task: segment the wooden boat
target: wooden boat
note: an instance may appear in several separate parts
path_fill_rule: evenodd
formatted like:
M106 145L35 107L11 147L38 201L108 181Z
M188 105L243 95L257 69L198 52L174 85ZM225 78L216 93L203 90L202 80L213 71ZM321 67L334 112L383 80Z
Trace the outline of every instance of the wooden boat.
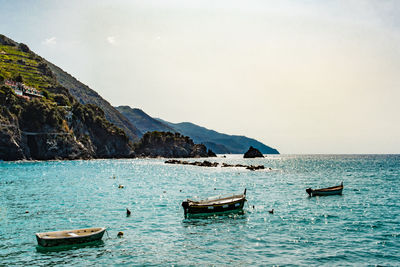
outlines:
M314 190L311 188L306 189L306 191L309 195L310 197L315 196L321 196L336 195L340 195L342 194L343 186L343 181L340 185L332 187L325 188L319 189L314 189Z
M52 232L36 233L36 238L39 245L43 247L51 247L55 246L76 244L85 243L100 240L107 228L102 227L100 228L90 228L71 230L56 231Z
M184 210L185 215L190 214L202 214L223 212L232 211L239 211L243 209L244 204L246 200L246 188L243 194L219 198L210 198L203 200L196 201L188 199L182 202L182 206Z

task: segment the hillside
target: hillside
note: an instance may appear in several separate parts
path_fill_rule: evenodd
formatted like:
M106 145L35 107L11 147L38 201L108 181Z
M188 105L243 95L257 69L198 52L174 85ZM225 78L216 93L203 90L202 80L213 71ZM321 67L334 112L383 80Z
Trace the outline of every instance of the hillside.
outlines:
M27 45L19 44L0 34L0 160L9 160L34 159L42 160L59 159L75 159L129 157L133 157L133 146L124 131L112 124L107 120L103 111L98 106L91 104L81 104L70 94L68 89L59 84L56 77L49 68L45 60L31 51Z
M120 106L115 108L118 110L129 119L131 123L137 126L142 133L157 131L165 131L178 132L193 139L194 142L203 144L216 153L221 154L227 154L231 153L236 154L243 154L252 146L258 149L265 154L280 154L277 150L265 145L257 140L243 136L239 136L223 134L217 132L188 122L180 123L172 123L159 119L153 118L140 109L131 108L128 106Z
M230 153L237 154L243 154L248 150L250 146L257 148L261 153L266 154L280 154L277 150L266 145L254 139L243 136L222 134L213 130L208 129L189 122L176 123L172 123L158 119L158 120L171 127L172 127L182 134L190 136L194 142L206 144L212 150L217 153L221 153L218 149L208 144L211 143L221 145L228 149Z
M104 112L106 117L109 121L125 131L129 138L134 142L138 141L141 136L143 135L139 129L133 124L107 101L101 97L98 93L93 90L79 81L69 74L64 71L60 68L49 62L47 62L48 65L53 73L54 73L57 80L63 87L68 88L70 93L82 104L94 104L100 107Z
M128 106L117 106L119 107L114 107L122 114L133 124L138 128L141 133L151 132L155 131L166 132L171 131L169 132L174 132L175 130L167 125L153 118L140 109L135 108L131 108Z
M17 43L1 34L0 37L0 74L2 81L9 80L23 81L25 85L37 88L41 88L43 89L49 86L53 86L57 84L55 77L48 67L44 59L30 51L29 47L26 45L21 43Z
M140 109L134 108L127 106L119 106L115 107L118 111L122 113L131 123L138 127L139 130L143 133L156 131L163 132L181 132L176 129L168 125L162 121L157 119L153 118ZM210 141L202 142L203 144L216 153L223 154L227 154L231 153L229 149L227 149L224 145L215 143Z

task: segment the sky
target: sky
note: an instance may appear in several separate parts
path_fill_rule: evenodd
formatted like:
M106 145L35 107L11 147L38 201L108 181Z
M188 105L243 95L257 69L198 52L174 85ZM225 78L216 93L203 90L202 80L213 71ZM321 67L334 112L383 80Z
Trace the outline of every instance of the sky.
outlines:
M0 32L16 41L25 43L35 52L63 69L96 91L114 106L125 105L142 109L151 116L174 122L191 122L224 133L254 138L286 154L323 154L400 153L400 1L361 1L333 1L201 0L114 0L84 1L0 0L1 23Z

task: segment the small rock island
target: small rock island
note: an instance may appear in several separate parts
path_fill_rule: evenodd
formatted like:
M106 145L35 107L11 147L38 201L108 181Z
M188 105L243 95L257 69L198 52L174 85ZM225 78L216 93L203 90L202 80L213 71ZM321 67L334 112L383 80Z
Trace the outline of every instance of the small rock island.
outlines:
M252 146L250 146L249 150L245 153L243 157L246 158L253 158L262 157L262 158L264 157L262 153L257 149Z

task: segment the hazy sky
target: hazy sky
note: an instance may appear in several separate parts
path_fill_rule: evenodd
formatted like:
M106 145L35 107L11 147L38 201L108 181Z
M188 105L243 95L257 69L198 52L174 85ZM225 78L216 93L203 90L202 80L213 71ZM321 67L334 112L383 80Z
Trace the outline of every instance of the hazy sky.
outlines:
M277 149L282 153L400 153L400 1L305 1L202 0L82 1L12 1L0 0L1 21L0 32L17 41L25 43L35 52L51 61L99 93L113 105L127 105L140 108L152 116L175 122L189 121L223 133L243 135L257 139Z

